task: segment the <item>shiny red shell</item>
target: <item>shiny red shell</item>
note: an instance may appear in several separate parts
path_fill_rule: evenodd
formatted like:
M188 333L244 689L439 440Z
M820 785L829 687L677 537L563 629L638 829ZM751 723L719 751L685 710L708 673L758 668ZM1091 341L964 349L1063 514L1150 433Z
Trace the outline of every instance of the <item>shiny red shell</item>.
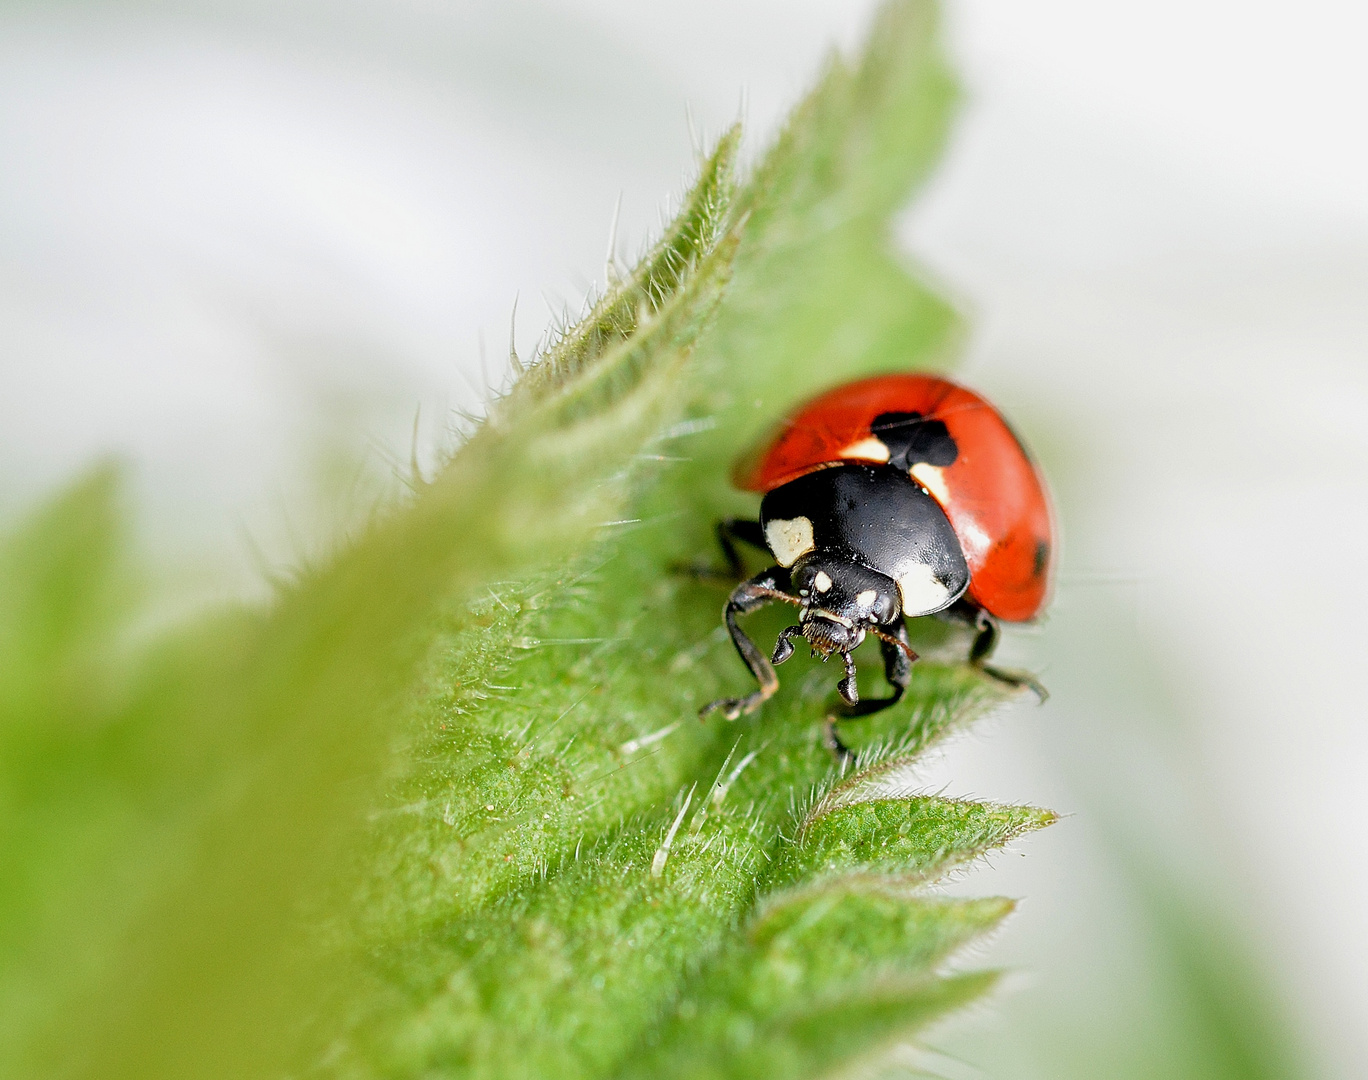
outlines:
M740 460L733 479L741 489L764 493L820 468L848 461L887 462L890 452L871 432L873 419L888 412L914 412L944 423L959 452L952 464L938 468L924 464L914 465L909 473L943 508L963 549L971 574L967 597L991 614L1007 621L1027 621L1038 613L1047 599L1054 544L1051 509L1043 479L1025 448L995 408L976 393L934 375L889 374L845 384L820 395L789 416L759 453Z

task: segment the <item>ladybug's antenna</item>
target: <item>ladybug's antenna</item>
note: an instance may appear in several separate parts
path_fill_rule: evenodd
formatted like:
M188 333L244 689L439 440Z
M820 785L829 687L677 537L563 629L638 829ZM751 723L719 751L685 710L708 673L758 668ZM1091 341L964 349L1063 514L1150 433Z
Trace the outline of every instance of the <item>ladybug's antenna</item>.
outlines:
M805 604L803 600L790 594L774 588L763 587L756 590L757 594L765 597L766 599L780 601L789 603L795 606L803 607Z
M893 645L900 649L907 657L910 662L914 662L918 659L918 655L906 642L884 632L875 627L870 627L869 631L882 641Z

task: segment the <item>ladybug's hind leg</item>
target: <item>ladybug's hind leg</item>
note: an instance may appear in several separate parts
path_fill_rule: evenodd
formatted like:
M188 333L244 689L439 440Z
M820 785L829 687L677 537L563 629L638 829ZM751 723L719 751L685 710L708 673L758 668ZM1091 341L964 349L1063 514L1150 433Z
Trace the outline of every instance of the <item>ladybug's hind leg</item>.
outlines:
M744 579L746 575L743 561L736 547L737 540L769 553L758 521L742 519L725 519L717 522L714 530L726 564L725 570L701 563L677 563L672 565L672 571L701 581L722 582L733 584Z
M995 649L1000 638L1000 629L997 619L983 609L962 599L941 615L948 620L969 625L976 632L969 650L968 663L999 683L1016 689L1023 688L1031 689L1042 705L1048 698L1050 694L1041 683L1027 672L1005 669L987 663Z
M776 600L802 605L800 601L785 591L789 585L789 570L775 566L738 585L733 591L724 610L724 621L738 653L758 683L758 689L743 697L718 699L705 705L700 711L700 718L715 710L721 712L730 721L756 709L778 690L779 680L772 664L740 627L736 616L750 613Z
M718 521L715 528L717 538L733 580L738 580L744 577L744 565L735 545L735 541L740 541L768 553L767 545L759 521L733 518Z

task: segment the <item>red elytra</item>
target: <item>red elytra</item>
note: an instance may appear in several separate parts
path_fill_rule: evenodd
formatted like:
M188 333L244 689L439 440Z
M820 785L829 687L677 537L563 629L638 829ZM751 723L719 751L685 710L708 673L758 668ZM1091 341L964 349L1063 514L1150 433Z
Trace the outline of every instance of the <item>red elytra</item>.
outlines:
M871 432L874 418L889 412L914 412L944 423L959 452L952 464L938 468L921 464L909 471L944 510L964 552L971 576L967 597L1005 622L1031 620L1043 607L1048 594L1054 542L1050 504L1042 478L1030 455L997 410L978 394L940 377L917 374L888 374L841 385L813 399L787 418L759 453L740 460L732 478L739 488L764 493L825 466L848 461L887 462L888 450Z

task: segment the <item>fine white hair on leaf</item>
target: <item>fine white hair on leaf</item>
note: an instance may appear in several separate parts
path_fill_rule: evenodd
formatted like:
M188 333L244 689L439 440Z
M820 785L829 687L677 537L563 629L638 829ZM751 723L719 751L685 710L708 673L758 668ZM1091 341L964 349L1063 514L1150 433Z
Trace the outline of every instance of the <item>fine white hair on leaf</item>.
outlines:
M799 833L817 819L839 808L878 800L907 798L918 793L922 787L917 781L916 760L911 757L903 756L885 760L865 769L830 789L815 801L804 817L799 828Z
M622 754L629 755L666 738L680 726L681 721L676 721L666 727L623 743L619 749Z
M681 808L669 829L662 843L655 853L652 861L651 874L652 878L659 878L663 872L674 839L691 803L697 784L691 787Z
M761 746L750 752L741 759L723 783L714 786L712 801L715 808L720 807L725 799L731 787L739 777L744 769L753 762L765 747Z

